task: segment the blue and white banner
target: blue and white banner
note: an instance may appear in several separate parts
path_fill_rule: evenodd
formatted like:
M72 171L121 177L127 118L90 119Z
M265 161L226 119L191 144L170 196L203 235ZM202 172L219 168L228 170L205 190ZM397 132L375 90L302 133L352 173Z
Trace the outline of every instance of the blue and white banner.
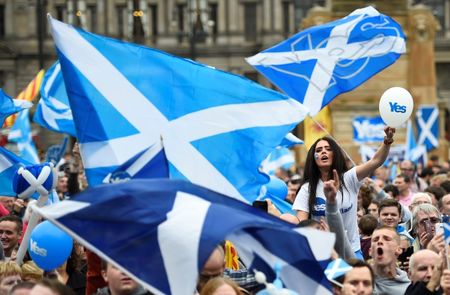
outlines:
M2 127L6 118L11 115L21 111L25 109L28 109L32 107L32 103L28 101L19 99L14 99L12 98L8 95L0 88L0 127Z
M33 120L36 123L50 130L57 132L69 134L72 136L76 137L76 133L68 98L59 62L55 62L48 70L44 76L40 92L41 96L34 115Z
M168 170L171 178L185 179L247 202L252 202L259 194L261 186L268 182L269 178L258 170L260 164L268 155L307 114L307 109L297 101L242 77L153 49L88 33L50 18L53 33L80 145L80 149L89 183L96 185L108 179L123 165L134 158L137 165L130 165L136 174L143 168L154 165L145 171ZM168 168L152 162L166 157ZM129 171L123 171L133 177Z
M416 123L418 135L417 145L425 145L428 152L429 151L438 147L439 143L439 110L437 106L433 105L420 105L416 113Z
M354 118L352 123L353 129L353 140L358 143L383 142L385 134L384 131L385 125L381 117L367 117L362 116Z
M274 46L254 56L247 58L247 62L253 66L273 83L290 96L298 100L310 109L310 115L314 116L340 93L347 92L355 88L383 69L395 62L405 50L405 37L399 24L389 17L380 13L372 7L367 7L362 9L357 9L345 18L321 25L309 28Z
M85 191L70 199L46 208L34 208L37 212L63 229L84 245L132 277L155 294L165 294L190 295L194 294L198 275L214 248L224 240L230 240L238 251L240 257L247 266L266 272L267 277L274 274L272 268L277 262L281 269L280 277L286 287L298 292L308 290L308 294L332 294L330 286L324 274L335 240L334 234L310 229L298 229L293 226L259 210L231 198L181 180L159 179L134 179L123 183L103 185Z
M40 163L36 147L32 139L32 133L29 115L29 109L25 109L19 113L8 135L8 139L9 141L17 143L17 147L20 153L20 157L33 164L37 164Z

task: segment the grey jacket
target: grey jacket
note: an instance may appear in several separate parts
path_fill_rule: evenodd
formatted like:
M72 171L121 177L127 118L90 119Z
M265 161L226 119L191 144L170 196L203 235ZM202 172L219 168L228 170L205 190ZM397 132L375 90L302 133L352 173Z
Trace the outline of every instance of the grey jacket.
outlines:
M130 294L131 295L150 295L151 293L147 291L143 288L142 287L138 287L134 293ZM107 287L103 287L105 288L98 289L96 294L94 295L110 295L109 288Z
M406 272L396 268L396 277L392 279L393 278L386 278L375 276L375 286L374 295L403 295L410 284L410 281L408 277Z

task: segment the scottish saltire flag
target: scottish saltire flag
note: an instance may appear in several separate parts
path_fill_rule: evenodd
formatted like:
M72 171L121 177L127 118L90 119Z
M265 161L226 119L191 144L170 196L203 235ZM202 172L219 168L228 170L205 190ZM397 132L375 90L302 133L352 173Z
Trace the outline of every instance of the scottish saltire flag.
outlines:
M258 170L259 165L275 147L279 145L288 132L306 116L308 110L296 101L242 77L228 73L156 50L88 33L50 18L54 38L75 124L81 153L90 185L100 184L114 174L131 174L127 171L121 171L121 166L133 159L133 173L144 170L149 171L168 170L171 178L186 179L244 201L253 201L258 195L261 187L269 178ZM168 162L168 168L153 162Z
M22 159L13 153L2 147L0 147L0 195L5 196L16 196L13 187L13 178L17 171L20 167L25 166L32 165L27 160Z
M442 222L444 230L444 234L446 245L450 245L450 223L448 222L444 222L443 224Z
M11 115L21 111L21 110L28 109L32 106L32 103L28 101L22 100L14 99L9 96L0 88L0 126L3 126L5 119Z
M288 148L282 147L278 147L269 154L269 155L263 162L261 166L262 170L266 173L270 175L274 175L276 173L277 169L281 168L285 170L288 170L295 165L295 159L293 153Z
M37 106L33 119L34 122L50 130L57 132L69 134L74 137L76 137L75 127L63 78L62 76L60 63L56 61L48 70L44 76L40 92L41 94L41 98Z
M312 27L300 32L288 39L247 59L247 62L253 66L273 83L290 96L298 100L310 109L310 115L314 116L325 106L341 93L347 92L355 88L383 69L395 62L405 50L405 37L401 27L391 18L380 13L372 7L368 7L361 9L357 9L345 18L321 25Z
M56 167L61 160L65 153L69 139L67 135L62 140L61 144L57 145L53 145L48 148L46 155L46 160L44 161L51 163Z
M327 277L330 281L334 281L341 276L345 275L348 271L350 271L353 267L351 266L341 258L339 258L330 262L325 271L325 273Z
M439 143L439 110L437 106L433 105L420 105L416 113L416 124L418 133L418 137L417 144L426 146L427 152L437 147Z
M411 120L408 120L407 124L406 139L405 159L412 161L416 163L421 163L422 165L426 165L428 160L427 155L427 150L425 145L421 144L422 145L417 145Z
M190 295L194 294L198 275L213 249L223 240L231 240L244 263L261 271L267 270L266 275L270 276L275 262L281 265L281 278L287 287L296 291L307 290L308 294L331 294L330 287L324 274L335 239L333 234L310 229L299 229L242 202L182 180L160 179L133 179L127 182L103 185L85 191L70 199L46 208L35 208L39 213L63 229L101 257L111 262L156 294L167 294Z
M30 122L29 117L29 110L25 109L19 113L13 125L10 130L8 137L9 141L17 143L17 147L21 158L33 164L37 164L40 163L36 148L34 143L32 139L32 134Z
M405 159L410 160L411 160L412 151L417 147L417 145L411 120L408 120L407 122L406 137L406 144L405 155Z

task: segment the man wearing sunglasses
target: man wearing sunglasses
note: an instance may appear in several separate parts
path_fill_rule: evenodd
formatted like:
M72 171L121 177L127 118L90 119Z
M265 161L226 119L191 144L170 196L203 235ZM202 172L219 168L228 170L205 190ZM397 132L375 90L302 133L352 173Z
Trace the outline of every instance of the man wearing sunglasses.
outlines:
M416 239L413 244L414 248L414 253L422 249L429 249L438 252L444 248L444 240L443 233L436 235L436 224L437 224L442 222L441 215L437 208L430 204L421 204L415 207L413 213L413 220L412 225L414 230L416 234Z

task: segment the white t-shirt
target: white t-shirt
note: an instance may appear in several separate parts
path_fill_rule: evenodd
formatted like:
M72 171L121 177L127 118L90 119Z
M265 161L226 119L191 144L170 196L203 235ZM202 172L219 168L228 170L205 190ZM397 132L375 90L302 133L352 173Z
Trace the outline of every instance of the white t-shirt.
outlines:
M356 167L353 168L344 173L345 188L342 189L343 193L338 191L336 198L343 220L345 229L349 240L353 250L354 251L360 250L360 241L358 232L357 217L357 205L358 193L362 183L358 181L356 173ZM325 217L326 205L326 199L324 193L323 181L319 180L316 191L316 203L313 211L311 215L313 219L318 220L322 217ZM309 199L309 191L308 187L309 183L305 183L300 189L299 193L297 195L292 208L295 210L299 210L309 212L309 207L308 203Z

